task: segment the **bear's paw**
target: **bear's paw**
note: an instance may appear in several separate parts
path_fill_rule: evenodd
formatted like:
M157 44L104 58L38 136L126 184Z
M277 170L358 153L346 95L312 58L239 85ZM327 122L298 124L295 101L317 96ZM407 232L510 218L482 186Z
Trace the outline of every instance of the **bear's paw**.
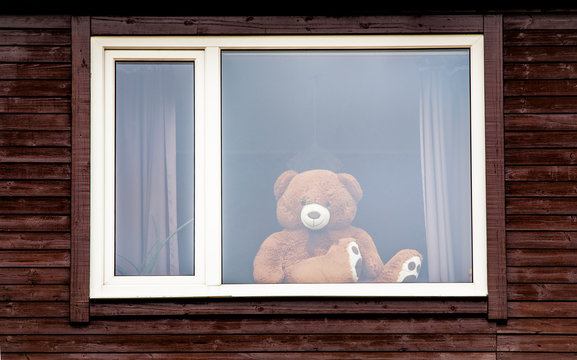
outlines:
M359 248L357 242L351 241L347 246L347 251L349 258L349 262L352 274L352 278L354 282L358 282L361 273L362 267L362 256Z
M421 267L421 257L417 256L412 256L403 262L402 266L397 278L397 282L415 282L419 275Z

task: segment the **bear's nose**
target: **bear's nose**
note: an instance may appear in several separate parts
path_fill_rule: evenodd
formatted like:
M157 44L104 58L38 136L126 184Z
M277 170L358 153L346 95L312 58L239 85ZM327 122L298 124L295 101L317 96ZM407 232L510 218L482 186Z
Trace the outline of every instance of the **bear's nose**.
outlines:
M311 230L318 230L322 229L329 223L330 219L330 213L328 209L318 204L314 203L310 203L303 206L301 210L300 216L302 224L307 228Z
M308 217L312 219L318 219L320 217L320 213L317 211L312 211L308 213Z

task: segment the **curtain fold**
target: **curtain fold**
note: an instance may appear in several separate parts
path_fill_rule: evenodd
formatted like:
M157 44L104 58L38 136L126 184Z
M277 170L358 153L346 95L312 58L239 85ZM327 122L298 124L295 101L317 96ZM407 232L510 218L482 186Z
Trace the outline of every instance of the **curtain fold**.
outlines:
M470 129L469 97L468 83L464 84L451 80L457 70L434 67L426 67L420 74L421 85L420 96L420 131L422 186L426 232L427 254L426 260L429 276L429 282L469 282L472 257L471 253L470 166Z
M179 271L178 256L178 240L176 234L168 242L164 242L177 228L176 157L176 121L174 91L169 89L173 80L169 73L155 66L150 66L143 69L128 71L120 76L125 76L125 81L117 81L116 164L116 235L117 273L124 275L177 275Z

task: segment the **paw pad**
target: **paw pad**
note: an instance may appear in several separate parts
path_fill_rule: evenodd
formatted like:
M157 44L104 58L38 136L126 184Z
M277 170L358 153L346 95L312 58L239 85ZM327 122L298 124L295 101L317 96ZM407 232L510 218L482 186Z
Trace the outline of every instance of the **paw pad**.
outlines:
M362 257L357 243L353 241L347 245L347 251L349 255L349 262L351 269L353 280L357 283L362 267Z
M412 256L403 263L402 268L398 275L397 282L414 282L417 280L421 267L421 258L417 256Z

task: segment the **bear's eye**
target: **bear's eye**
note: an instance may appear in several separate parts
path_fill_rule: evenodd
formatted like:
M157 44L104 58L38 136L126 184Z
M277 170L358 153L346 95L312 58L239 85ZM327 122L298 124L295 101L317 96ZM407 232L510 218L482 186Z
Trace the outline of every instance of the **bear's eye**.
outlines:
M330 203L328 200L325 205L327 206L325 207L330 207Z
M304 205L302 206L306 205L306 200L304 199L301 200L301 205Z

